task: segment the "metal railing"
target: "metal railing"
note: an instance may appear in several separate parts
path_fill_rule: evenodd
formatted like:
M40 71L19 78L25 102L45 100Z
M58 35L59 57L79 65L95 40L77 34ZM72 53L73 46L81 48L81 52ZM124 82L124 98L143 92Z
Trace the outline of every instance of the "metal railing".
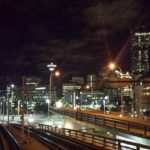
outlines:
M80 112L69 111L65 110L54 110L54 111L64 115L66 115L76 118L77 120L90 122L98 125L104 125L119 129L124 130L137 135L142 135L148 137L150 137L150 126L148 125L143 124L138 122L139 123L134 122L121 120L117 119L109 118L102 116L88 114Z
M88 133L75 130L63 128L54 127L49 125L39 124L38 125L41 130L47 131L49 132L58 134L74 139L87 143L100 148L108 149L123 150L121 149L132 150L140 150L144 149L145 150L149 150L150 148L150 146L148 146L131 142L126 141L112 138L111 137L107 137L99 135L96 135Z
M50 133L45 132L45 130L40 130L38 129L25 127L25 133L30 132L31 136L39 141L45 145L51 150L98 150L98 149L89 145L82 143L77 143L73 141L69 141L71 140L63 137L65 136L60 136L60 133L59 135L54 134L54 131L53 134L48 134ZM21 128L22 127L18 124L14 124L11 126L15 127L15 128L20 130Z

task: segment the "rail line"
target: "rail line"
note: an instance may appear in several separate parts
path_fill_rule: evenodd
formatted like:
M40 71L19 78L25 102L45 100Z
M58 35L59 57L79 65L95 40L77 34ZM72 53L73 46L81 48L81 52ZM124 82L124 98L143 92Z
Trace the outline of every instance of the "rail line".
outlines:
M70 129L54 127L49 125L39 124L37 124L41 130L46 131L44 132L56 133L56 134L65 136L69 138L70 139L72 139L84 142L89 144L100 148L101 149L113 149L118 150L122 149L133 150L139 150L143 149L146 150L150 150L150 146L142 145L144 144L139 144L122 140L109 137L98 135L88 133Z
M84 150L82 149L87 150L103 150L103 148L97 148L88 144L81 142L78 141L78 142L74 140L68 139L64 136L56 134L49 133L38 129L35 129L26 127L25 130L26 132L30 132L31 136L33 136L39 140L43 143L50 147L50 149L59 150ZM12 125L14 126L19 129L20 129L20 126L16 125Z
M2 135L7 142L6 145L7 143L7 149L6 146L4 146L4 139L3 141L1 137L0 142L0 148L3 150L8 149L6 150L8 150L9 147L9 150L13 150L11 149L16 150L22 150L21 145L19 143L13 136L5 126L0 125L0 130Z

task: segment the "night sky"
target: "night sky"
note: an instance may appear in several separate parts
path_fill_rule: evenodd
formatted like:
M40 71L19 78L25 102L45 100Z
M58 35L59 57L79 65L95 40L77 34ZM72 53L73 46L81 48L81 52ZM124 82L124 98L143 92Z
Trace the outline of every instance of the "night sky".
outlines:
M139 26L149 24L150 16L150 0L1 0L0 3L0 71L1 69L0 79L1 83L9 79L13 76L28 75L38 76L44 78L48 77L49 72L46 66L52 60L57 64L62 73L64 78L73 75L84 75L88 73L97 73L111 60L115 59L122 68L122 70L130 70L130 63L129 58L130 54L129 43L131 30Z

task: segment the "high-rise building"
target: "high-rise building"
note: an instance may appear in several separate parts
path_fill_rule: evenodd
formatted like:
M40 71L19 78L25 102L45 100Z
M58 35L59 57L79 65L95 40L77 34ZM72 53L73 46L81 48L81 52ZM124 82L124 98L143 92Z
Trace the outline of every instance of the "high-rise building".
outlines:
M87 84L89 84L89 85L92 90L95 89L96 85L96 75L94 74L88 74L87 77Z
M149 92L150 87L149 84L140 80L140 77L143 77L150 72L150 28L148 27L142 26L144 27L137 28L132 34L131 41L132 59L132 72L133 78L135 82L133 86L134 94L134 98L133 96L134 102L134 110L137 112L138 116L142 115L144 111L148 111L150 108L150 99L149 94L150 96L150 90Z
M131 41L131 45L132 59L131 57L132 61L132 74L135 75L143 74L149 71L150 71L150 29L149 31L148 27L143 26L139 28L138 28L134 31L132 32Z

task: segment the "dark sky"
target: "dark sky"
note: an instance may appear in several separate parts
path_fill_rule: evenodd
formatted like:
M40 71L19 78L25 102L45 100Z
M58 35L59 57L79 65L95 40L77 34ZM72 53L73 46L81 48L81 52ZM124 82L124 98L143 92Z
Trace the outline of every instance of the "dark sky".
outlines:
M149 24L150 16L149 12L150 8L150 0L1 0L0 3L0 68L1 72L0 76L2 80L15 75L33 75L47 78L49 72L46 66L52 59L57 64L59 69L62 71L63 77L74 74L98 73L101 69L104 66L112 59L117 59L118 63L122 68L124 70L130 70L129 58L130 52L129 45L130 31L136 27L142 25Z

